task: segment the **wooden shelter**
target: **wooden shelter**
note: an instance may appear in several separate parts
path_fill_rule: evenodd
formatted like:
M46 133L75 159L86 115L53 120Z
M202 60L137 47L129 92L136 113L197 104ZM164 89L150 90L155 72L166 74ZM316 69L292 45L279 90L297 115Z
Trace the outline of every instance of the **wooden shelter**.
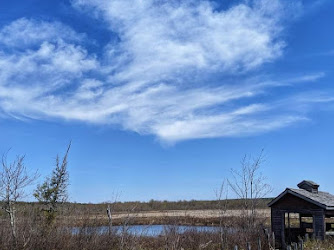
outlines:
M334 195L330 194L330 193L318 191L319 185L311 181L304 180L298 184L299 189L290 188L286 188L285 191L271 201L268 205L271 209L271 220L272 230L275 234L276 244L285 250L286 244L290 244L292 242L298 242L298 237L303 237L307 234L311 237L323 240L328 235L334 235Z

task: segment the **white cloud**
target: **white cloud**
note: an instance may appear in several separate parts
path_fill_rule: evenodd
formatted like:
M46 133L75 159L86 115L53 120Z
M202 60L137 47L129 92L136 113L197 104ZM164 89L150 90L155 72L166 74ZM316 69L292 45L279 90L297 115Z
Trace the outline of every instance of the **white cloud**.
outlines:
M273 93L276 87L288 87L300 82L312 82L324 77L324 73L306 74L285 79L265 81L247 79L247 73L281 56L285 44L280 38L282 27L280 21L284 13L280 1L256 1L249 5L242 3L225 10L218 11L209 1L164 1L76 0L75 7L87 9L94 12L98 19L102 16L109 25L110 31L117 34L119 40L115 39L102 49L105 57L100 58L90 53L84 46L87 35L79 34L62 23L20 19L0 29L0 110L16 118L27 118L42 119L57 118L87 122L105 125L116 124L127 130L135 131L141 134L153 134L163 141L172 143L177 141L200 138L249 135L278 129L306 119L304 108L310 102L300 97L286 105L265 97ZM316 102L327 101L320 94ZM297 108L296 103L304 107L299 113ZM227 77L240 80L227 81Z
M82 75L84 72L98 68L98 62L94 56L88 55L88 52L82 46L66 42L68 36L64 41L59 34L56 40L51 39L57 28L61 25L50 23L38 23L24 19L19 21L15 21L13 26L16 31L21 23L22 34L25 34L24 28L28 29L30 36L26 37L24 43L29 44L33 42L35 46L30 46L21 52L21 49L8 52L3 51L0 54L0 85L17 85L22 87L26 87L32 85L38 86L44 88L60 86L66 83L69 84L72 79ZM15 41L21 42L19 35L14 32L10 32L9 27L12 27L12 23L0 30L0 34L7 33L7 40L13 42L5 46L0 46L6 48L16 46ZM34 38L39 37L38 26L47 27L53 32L49 37L46 33L40 37L44 38L38 41Z
M281 55L285 43L278 38L281 30L279 19L281 12L281 6L279 1L262 1L252 7L245 4L239 4L225 11L217 11L209 1L149 1L131 0L127 1L119 0L110 1L106 0L77 0L73 2L77 7L93 9L96 13L100 13L110 25L110 30L117 33L121 41L117 46L111 45L106 51L111 61L116 61L122 65L112 79L127 81L131 80L158 81L162 79L179 78L186 74L216 72L238 73L250 70L275 59Z
M80 41L84 39L85 35L76 33L75 31L68 27L58 22L46 22L38 20L23 18L21 18L3 27L0 32L0 44L6 45L8 47L13 48L26 48L30 46L37 45L44 41L53 42L61 40L70 41Z

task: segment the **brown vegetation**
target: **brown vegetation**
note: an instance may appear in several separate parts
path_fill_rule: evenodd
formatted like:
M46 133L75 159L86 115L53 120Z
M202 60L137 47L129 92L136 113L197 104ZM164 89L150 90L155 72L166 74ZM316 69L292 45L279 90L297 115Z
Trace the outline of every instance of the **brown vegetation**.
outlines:
M74 233L71 227L68 227L68 217L57 217L55 223L50 226L46 226L45 221L45 217L40 215L40 211L37 209L30 211L24 215L19 216L17 227L18 235L16 249L183 249L222 249L219 232L199 232L194 230L183 232L178 231L176 226L182 219L177 217L171 218L164 218L164 223L169 224L165 228L164 232L161 236L155 237L150 237L139 235L132 235L127 231L128 225L125 223L134 223L132 216L129 220L123 220L124 230L119 234L114 233L110 234L103 234L91 226L95 223L89 214L83 217L77 225L80 228L78 232ZM264 245L266 240L262 231L247 232L243 230L243 222L236 218L230 218L229 224L236 228L234 232L229 233L225 249L231 249L236 243L240 246L245 243L240 240L241 236L251 239L261 237ZM9 232L8 224L2 221L0 227L0 241L1 249L13 249L11 242L12 236ZM257 245L256 239L252 244Z

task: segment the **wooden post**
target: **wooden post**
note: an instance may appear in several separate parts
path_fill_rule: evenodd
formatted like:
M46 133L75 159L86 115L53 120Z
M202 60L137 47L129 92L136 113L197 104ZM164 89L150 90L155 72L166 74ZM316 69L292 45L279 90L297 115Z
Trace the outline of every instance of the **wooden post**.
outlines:
M309 241L309 234L307 232L305 235L305 242Z
M292 242L293 250L298 250L298 246L296 242L294 242L293 244Z
M109 235L111 235L112 231L112 213L111 208L109 203L107 209L107 214L109 221Z
M299 249L300 248L299 250L303 250L303 246L304 244L303 240L300 240L299 245L300 245Z
M275 234L276 233L272 232L272 246L274 250L275 248Z
M291 235L290 220L290 212L288 212L288 236L287 234L288 238L287 236L288 242L291 242Z
M259 236L258 241L258 250L261 250L261 238Z
M247 242L247 250L251 250L251 246L249 242Z
M271 249L270 235L270 232L269 234L268 230L264 231L266 232L266 237L268 245L268 249Z

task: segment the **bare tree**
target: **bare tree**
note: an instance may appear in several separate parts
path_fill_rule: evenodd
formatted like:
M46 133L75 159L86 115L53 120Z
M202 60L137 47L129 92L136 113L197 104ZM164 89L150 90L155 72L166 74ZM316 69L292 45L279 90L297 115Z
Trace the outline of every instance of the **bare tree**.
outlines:
M226 249L227 247L227 226L224 220L226 217L227 207L228 187L227 182L228 181L224 180L221 185L219 189L215 191L216 198L218 202L219 222L219 229L220 237L221 249ZM225 195L225 197L222 196Z
M107 202L107 213L109 224L109 235L112 235L112 218L116 204L117 204L117 201L119 197L119 194L117 193L112 195L113 197L113 201L109 202Z
M272 191L272 187L267 183L265 178L260 171L261 167L265 161L263 153L263 149L258 156L254 158L251 156L245 155L241 161L241 169L231 169L232 178L227 181L232 190L237 196L239 198L243 200L243 214L248 224L248 227L251 228L255 226L256 215L256 211L260 199L265 197Z
M7 161L7 154L3 154L2 159L2 168L0 171L0 196L3 202L3 208L9 216L11 229L14 242L15 244L17 241L17 228L16 208L16 204L18 200L24 198L24 189L28 186L32 184L34 180L38 177L37 173L29 175L24 164L24 156L17 156L15 160L9 163Z
M57 154L56 160L56 164L55 168L52 173L51 177L47 177L45 181L44 181L42 185L38 185L36 191L35 189L34 195L38 201L44 204L48 208L43 209L45 213L48 224L52 223L55 218L58 206L58 204L66 202L68 197L67 190L69 183L69 176L67 168L68 160L68 154L72 143L70 143L64 156L61 162Z

